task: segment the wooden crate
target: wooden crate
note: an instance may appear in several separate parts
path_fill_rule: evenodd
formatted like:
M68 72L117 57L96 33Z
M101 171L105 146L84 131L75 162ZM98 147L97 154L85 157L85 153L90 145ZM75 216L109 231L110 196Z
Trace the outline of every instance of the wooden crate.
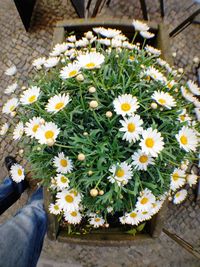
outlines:
M147 234L138 234L134 236L125 233L120 229L113 228L95 230L92 233L83 235L68 235L66 229L61 228L58 223L56 216L48 213L48 207L50 203L54 202L50 193L45 187L44 189L44 203L48 216L48 227L47 234L50 239L65 242L90 245L109 246L115 246L130 245L134 242L153 242L153 238L158 238L162 230L165 219L167 204L167 200L164 204L160 212L153 217L147 224ZM56 44L65 41L66 34L74 32L78 36L82 36L84 32L90 30L94 27L100 26L120 29L130 40L134 34L134 29L132 25L132 20L119 20L121 19L104 20L95 18L86 20L81 19L71 20L66 20L58 22L55 29L53 38L52 47ZM155 37L149 40L148 43L158 48L162 51L161 57L166 60L170 64L172 64L172 60L170 50L170 45L166 26L162 24L158 24L150 23L150 31L155 33ZM140 41L140 37L139 35L136 41Z

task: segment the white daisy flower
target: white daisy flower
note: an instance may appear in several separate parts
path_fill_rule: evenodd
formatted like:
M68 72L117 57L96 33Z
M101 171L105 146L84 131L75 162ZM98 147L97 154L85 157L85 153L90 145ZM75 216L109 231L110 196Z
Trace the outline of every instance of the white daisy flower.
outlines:
M178 116L178 120L181 122L188 122L188 123L192 120L190 116L189 118L189 114L188 116L186 109L183 109Z
M187 194L187 190L183 189L179 190L174 196L173 201L174 204L179 204L185 200L187 196L188 192Z
M19 102L17 98L13 98L9 100L4 104L4 105L2 109L2 113L9 114L11 114L12 115L16 108L19 104Z
M62 191L57 193L56 197L57 199L57 203L61 209L62 209L67 212L71 212L79 209L80 200L81 199L77 197L72 193L70 193L70 191L66 189L65 189Z
M18 183L25 179L25 177L24 170L22 166L16 163L12 165L10 171L11 177L13 180L14 181L17 183Z
M34 117L31 119L27 122L26 121L25 128L26 129L24 129L27 136L31 136L29 137L34 138L40 126L41 124L42 126L42 118L40 117Z
M57 174L55 178L54 178L56 182L57 187L62 190L63 189L68 188L69 186L69 179L65 176L62 174Z
M56 44L53 49L53 50L50 54L50 56L55 57L56 57L65 52L69 47L68 43L63 43L61 44Z
M62 94L64 95L59 94L54 96L49 99L47 104L45 108L48 112L51 112L55 114L56 113L63 109L69 102L70 101L69 94Z
M127 39L127 38L124 34L120 34L118 35L117 35L113 38L115 39L123 41L126 41Z
M173 80L169 81L167 81L166 84L167 88L171 90L176 84L177 83Z
M90 225L91 225L95 228L99 228L99 227L104 225L105 221L102 217L94 217L89 220Z
M109 28L105 29L106 28L100 28L100 30L98 32L99 34L107 38L111 38L110 39L115 37L120 34L121 34L121 31L119 30Z
M200 101L195 97L194 103L192 103L196 106L194 107L200 108Z
M141 221L146 221L151 219L153 215L152 208L147 211L142 211L141 214ZM153 203L152 206L153 208Z
M109 46L111 45L111 40L106 38L102 39L101 38L97 40L99 43L104 45Z
M160 56L161 52L161 51L149 45L146 45L145 49L148 53L158 56Z
M9 76L12 76L16 74L17 70L16 66L14 65L12 66L5 71L5 74Z
M50 143L55 142L58 135L60 131L60 130L55 123L51 122L46 122L45 124L40 126L36 132L35 134L35 138L37 139L40 144L46 144L48 145Z
M194 108L195 114L198 121L200 121L200 108Z
M5 123L1 126L0 131L0 136L2 136L6 134L9 128L9 124L8 123Z
M53 160L54 166L56 167L57 171L57 172L66 174L67 173L71 173L73 168L72 160L65 156L63 152L59 153L58 152L58 156L55 156Z
M130 213L126 213L125 216L125 222L126 224L137 225L142 221L141 213L136 210L131 211Z
M158 133L157 129L148 128L148 129L143 131L142 134L142 138L143 138L140 143L140 144L142 151L148 155L150 154L151 155L154 157L158 157L156 156L163 150L164 146L163 138L159 132Z
M18 140L21 139L22 136L24 132L24 127L23 122L19 122L16 126L13 132L13 138L14 140Z
M95 33L100 34L101 31L105 29L102 27L96 27L94 28L93 29L93 30Z
M125 223L126 225L126 216L121 216L123 217L119 217L119 219L120 223L124 225Z
M67 38L68 41L73 43L76 42L76 36L74 35L72 35L68 37Z
M76 210L69 212L64 212L64 219L70 224L79 224L81 221L82 217L80 212L78 211L74 211Z
M83 38L81 39L77 41L76 40L75 46L78 47L85 47L90 43L88 39L87 38Z
M42 67L46 61L46 58L45 57L42 57L35 59L32 64L37 70L43 69L42 68Z
M52 177L51 180L50 187L52 190L56 190L57 188L57 184L55 178Z
M146 188L144 191L140 192L140 195L137 200L136 205L136 209L139 211L144 212L142 211L147 211L151 210L152 206L152 204L156 202L156 198L155 197L150 190Z
M152 99L154 99L158 104L167 108L170 109L175 106L176 106L176 103L174 99L169 93L161 91L157 91L152 95Z
M40 88L36 86L33 86L24 91L20 99L20 102L24 105L26 105L34 103L36 101L37 101L38 98L40 93Z
M185 184L186 180L185 178L186 176L185 171L180 169L176 168L173 172L170 177L170 188L173 192L174 191L181 187Z
M133 160L132 164L137 168L135 169L141 170L145 170L146 172L148 165L153 165L155 164L154 160L151 156L146 154L147 153L142 152L142 150L139 150L135 152L132 156L132 160Z
M14 83L10 85L5 89L4 93L6 94L10 94L14 92L18 87L18 84L16 83Z
M99 68L99 66L103 63L105 59L104 55L100 54L101 53L92 52L90 53L88 53L84 55L79 55L77 58L78 63L82 68L89 69Z
M80 66L76 63L71 63L69 64L63 68L62 68L60 72L60 76L62 79L66 79L74 77L78 74L80 70Z
M163 204L164 200L156 200L156 202L152 204L152 208L151 211L152 215L154 215L158 213L161 208Z
M140 34L143 38L148 39L152 38L156 35L152 33L147 31L140 31Z
M180 147L184 149L184 150L188 152L191 151L196 151L198 145L199 139L196 132L192 129L188 127L184 126L183 126L179 133L175 135L175 136L179 143Z
M149 26L145 23L144 23L141 21L137 20L133 20L133 22L132 23L135 29L135 31L148 31L149 30Z
M193 81L189 80L187 83L187 85L190 91L195 95L199 96L200 94L200 89L197 84L196 85Z
M156 69L154 67L150 67L144 72L144 76L145 74L148 78L148 76L157 81L159 81L163 83L164 82L166 82L166 77L164 77L164 75Z
M186 176L186 180L190 187L196 184L197 182L199 177L197 175L193 174L189 174Z
M157 58L156 60L159 65L163 67L165 67L165 69L169 72L173 71L172 70L172 69L168 63L164 60L160 58Z
M182 96L189 102L193 103L197 100L196 99L193 95L193 94L190 93L187 89L182 86L181 89Z
M121 123L123 127L118 130L125 133L122 139L128 141L129 143L134 142L136 142L139 138L139 136L143 129L141 126L143 123L139 115L132 115L132 116L127 119L128 118L124 118L124 120L120 120L120 124Z
M108 179L111 183L113 183L117 182L117 183L119 186L127 184L128 182L132 177L132 167L125 162L123 162L117 165L114 165L108 170L113 174L109 176Z
M56 66L59 62L59 57L51 57L47 59L46 60L44 64L45 67L47 68L51 68Z
M136 97L134 97L130 94L123 94L125 95L121 95L114 99L113 103L115 112L119 115L123 115L122 116L133 114L139 107L139 105Z
M113 207L109 206L108 208L107 206L107 211L108 213L112 213L113 211Z
M60 214L62 210L61 209L58 204L53 204L52 202L49 206L49 212L52 214L56 215Z

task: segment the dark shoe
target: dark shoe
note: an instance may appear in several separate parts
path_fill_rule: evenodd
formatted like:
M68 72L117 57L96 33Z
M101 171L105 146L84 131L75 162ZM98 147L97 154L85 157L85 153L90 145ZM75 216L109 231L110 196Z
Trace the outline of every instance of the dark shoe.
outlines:
M17 162L15 158L11 156L7 156L4 161L5 163L5 165L8 171L10 171L12 165L16 164Z

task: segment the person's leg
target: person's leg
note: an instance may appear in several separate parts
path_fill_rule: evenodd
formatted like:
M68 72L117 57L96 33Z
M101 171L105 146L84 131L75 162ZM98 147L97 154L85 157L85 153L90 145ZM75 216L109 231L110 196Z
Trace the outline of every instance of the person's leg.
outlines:
M25 189L27 188L28 184L26 180L24 180L19 183L14 182L10 177L6 177L3 182L4 183L0 184L0 215L11 206L14 202L18 200Z
M25 207L18 211L16 215L4 224L0 226L0 267L35 267L41 252L44 237L46 232L47 224L47 219L46 214L43 207L43 199L42 188L39 188L33 195L30 199L28 203Z

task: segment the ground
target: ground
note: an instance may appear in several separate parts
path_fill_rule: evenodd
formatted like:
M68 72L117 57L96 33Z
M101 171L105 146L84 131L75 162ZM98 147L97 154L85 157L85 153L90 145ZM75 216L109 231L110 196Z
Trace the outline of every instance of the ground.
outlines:
M19 71L17 77L20 86L26 85L31 72L31 63L33 59L42 55L48 55L51 45L53 31L56 21L60 20L64 18L71 19L78 17L69 0L42 0L38 1L35 9L31 28L29 32L25 32L13 1L9 0L0 1L0 23L1 27L0 36L0 97L1 95L0 110L7 97L3 92L6 87L13 81L4 74L5 69L12 63L16 65ZM116 248L108 247L91 247L59 243L50 241L46 238L44 244L38 267L104 267L156 267L161 266L168 267L200 267L200 262L172 240L162 233L160 237L151 243L140 243L136 242L133 246ZM194 195L191 190L189 199L182 205L178 206L169 205L165 228L180 236L195 246L200 246L200 232L199 230L200 218L199 214L200 208L199 204L194 201ZM200 54L200 45L199 41L200 31L200 25L193 24L176 37L171 39L171 52L176 52L174 63L177 68L183 68L186 77L196 80L195 66L193 62L193 58ZM198 8L197 4L192 5L192 0L166 0L165 3L165 13L164 22L169 25L169 30L171 30L191 13ZM133 18L141 19L141 11L139 5L139 1L112 0L110 6L104 8L98 16L104 17ZM20 143L12 142L10 135L5 138L0 139L0 165L1 169L0 180L7 174L6 170L3 164L4 157L8 155L15 155L20 162L24 159L19 155ZM161 20L159 10L159 1L148 0L149 19L160 23ZM5 213L0 217L0 223L5 222L19 208L26 202L28 194L26 191L22 198ZM7 121L7 117L1 116L1 124Z

